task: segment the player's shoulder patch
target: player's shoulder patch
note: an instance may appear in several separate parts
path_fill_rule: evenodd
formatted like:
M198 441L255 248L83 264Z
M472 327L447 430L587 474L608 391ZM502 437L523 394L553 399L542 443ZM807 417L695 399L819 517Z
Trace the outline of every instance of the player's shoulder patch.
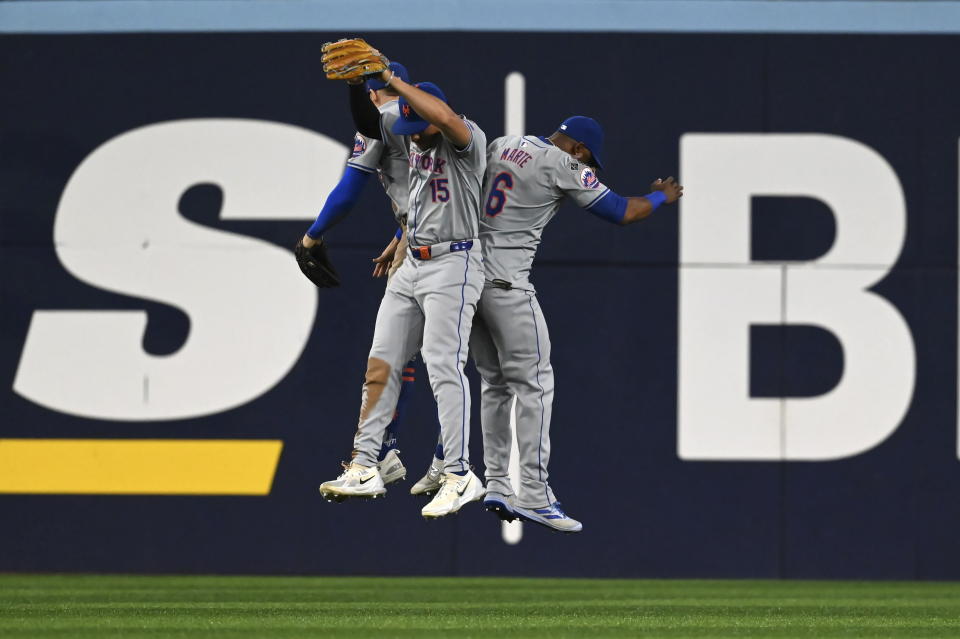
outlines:
M356 158L360 156L365 152L367 148L367 144L366 140L362 135L358 133L355 137L351 157Z
M594 171L588 167L584 167L580 175L580 181L585 188L595 189L599 187L600 182Z

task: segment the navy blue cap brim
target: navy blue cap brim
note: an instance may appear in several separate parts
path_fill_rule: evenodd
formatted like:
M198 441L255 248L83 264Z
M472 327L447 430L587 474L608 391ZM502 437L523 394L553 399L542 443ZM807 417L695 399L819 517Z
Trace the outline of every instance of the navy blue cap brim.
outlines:
M564 135L577 142L584 144L591 153L592 160L594 165L599 169L604 169L601 159L597 155L591 148L581 141L576 139L564 130L558 129L556 132Z
M588 146L585 143L584 145L591 153L591 157L594 165L599 169L604 169L604 167L601 160L595 152Z
M422 132L424 130L430 125L426 120L412 121L408 121L401 118L394 123L391 129L393 133L400 135L411 135Z

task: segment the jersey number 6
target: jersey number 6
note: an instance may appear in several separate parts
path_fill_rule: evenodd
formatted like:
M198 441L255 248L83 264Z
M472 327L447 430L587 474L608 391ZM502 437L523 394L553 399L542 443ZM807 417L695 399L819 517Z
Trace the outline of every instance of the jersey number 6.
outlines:
M506 190L512 190L514 183L513 176L507 172L500 172L494 179L491 186L491 191L485 206L485 214L491 217L498 215L503 209L507 201L507 197Z

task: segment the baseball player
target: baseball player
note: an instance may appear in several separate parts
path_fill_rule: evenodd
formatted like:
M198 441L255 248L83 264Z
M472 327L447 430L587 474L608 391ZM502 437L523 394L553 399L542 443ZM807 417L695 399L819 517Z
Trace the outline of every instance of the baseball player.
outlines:
M320 491L337 497L372 497L385 493L384 482L376 466L376 456L400 390L397 372L419 348L426 363L438 407L445 467L440 490L422 510L423 517L441 517L458 511L464 504L480 499L485 493L482 483L470 470L468 453L470 406L469 386L464 370L473 318L484 280L478 224L482 180L486 163L486 135L475 123L454 113L441 89L428 81L412 86L386 69L379 78L399 94L400 118L388 128L380 115L379 131L388 142L387 131L404 137L402 148L408 149L409 197L407 223L408 255L389 283L378 314L370 355L352 461L337 479L323 484Z
M550 357L551 344L545 320L528 275L544 229L566 197L607 222L624 225L644 219L662 204L675 202L682 194L682 187L671 178L654 182L647 196L623 198L599 181L595 169L602 168L603 132L596 120L576 115L565 120L551 137L507 136L496 139L488 147L480 236L484 255L486 279L471 337L471 350L482 379L481 408L487 488L484 506L508 521L518 517L563 532L580 532L582 524L564 513L548 482L549 438L554 381ZM510 413L513 395L517 398L516 433L520 459L520 492L515 496L507 473L511 446Z
M402 229L405 222L408 199L408 168L406 154L400 145L402 141L397 135L393 145L363 135L358 131L355 135L352 151L340 181L330 194L316 220L303 237L298 251L318 250L322 245L322 235L352 210L370 177L376 173L391 202L395 216ZM393 417L386 430L378 457L378 464L385 486L405 478L406 470L399 457L397 442L399 427L405 413L405 408L414 387L415 375L415 361L409 361L401 373L400 391ZM367 82L357 81L355 87L364 99L373 104L385 122L394 123L399 117L398 94L379 80L373 78ZM374 260L373 277L387 276L394 255L392 250L399 242L402 232L398 231L388 248ZM406 80L408 76L406 68L398 62L390 62L389 69L398 77Z

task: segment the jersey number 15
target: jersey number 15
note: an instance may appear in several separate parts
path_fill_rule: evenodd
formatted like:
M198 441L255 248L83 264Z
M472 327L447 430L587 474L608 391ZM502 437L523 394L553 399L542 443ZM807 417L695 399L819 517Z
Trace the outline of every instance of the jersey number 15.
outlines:
M448 186L448 178L437 178L430 181L430 184L432 192L432 202L448 202L450 198L450 194Z

